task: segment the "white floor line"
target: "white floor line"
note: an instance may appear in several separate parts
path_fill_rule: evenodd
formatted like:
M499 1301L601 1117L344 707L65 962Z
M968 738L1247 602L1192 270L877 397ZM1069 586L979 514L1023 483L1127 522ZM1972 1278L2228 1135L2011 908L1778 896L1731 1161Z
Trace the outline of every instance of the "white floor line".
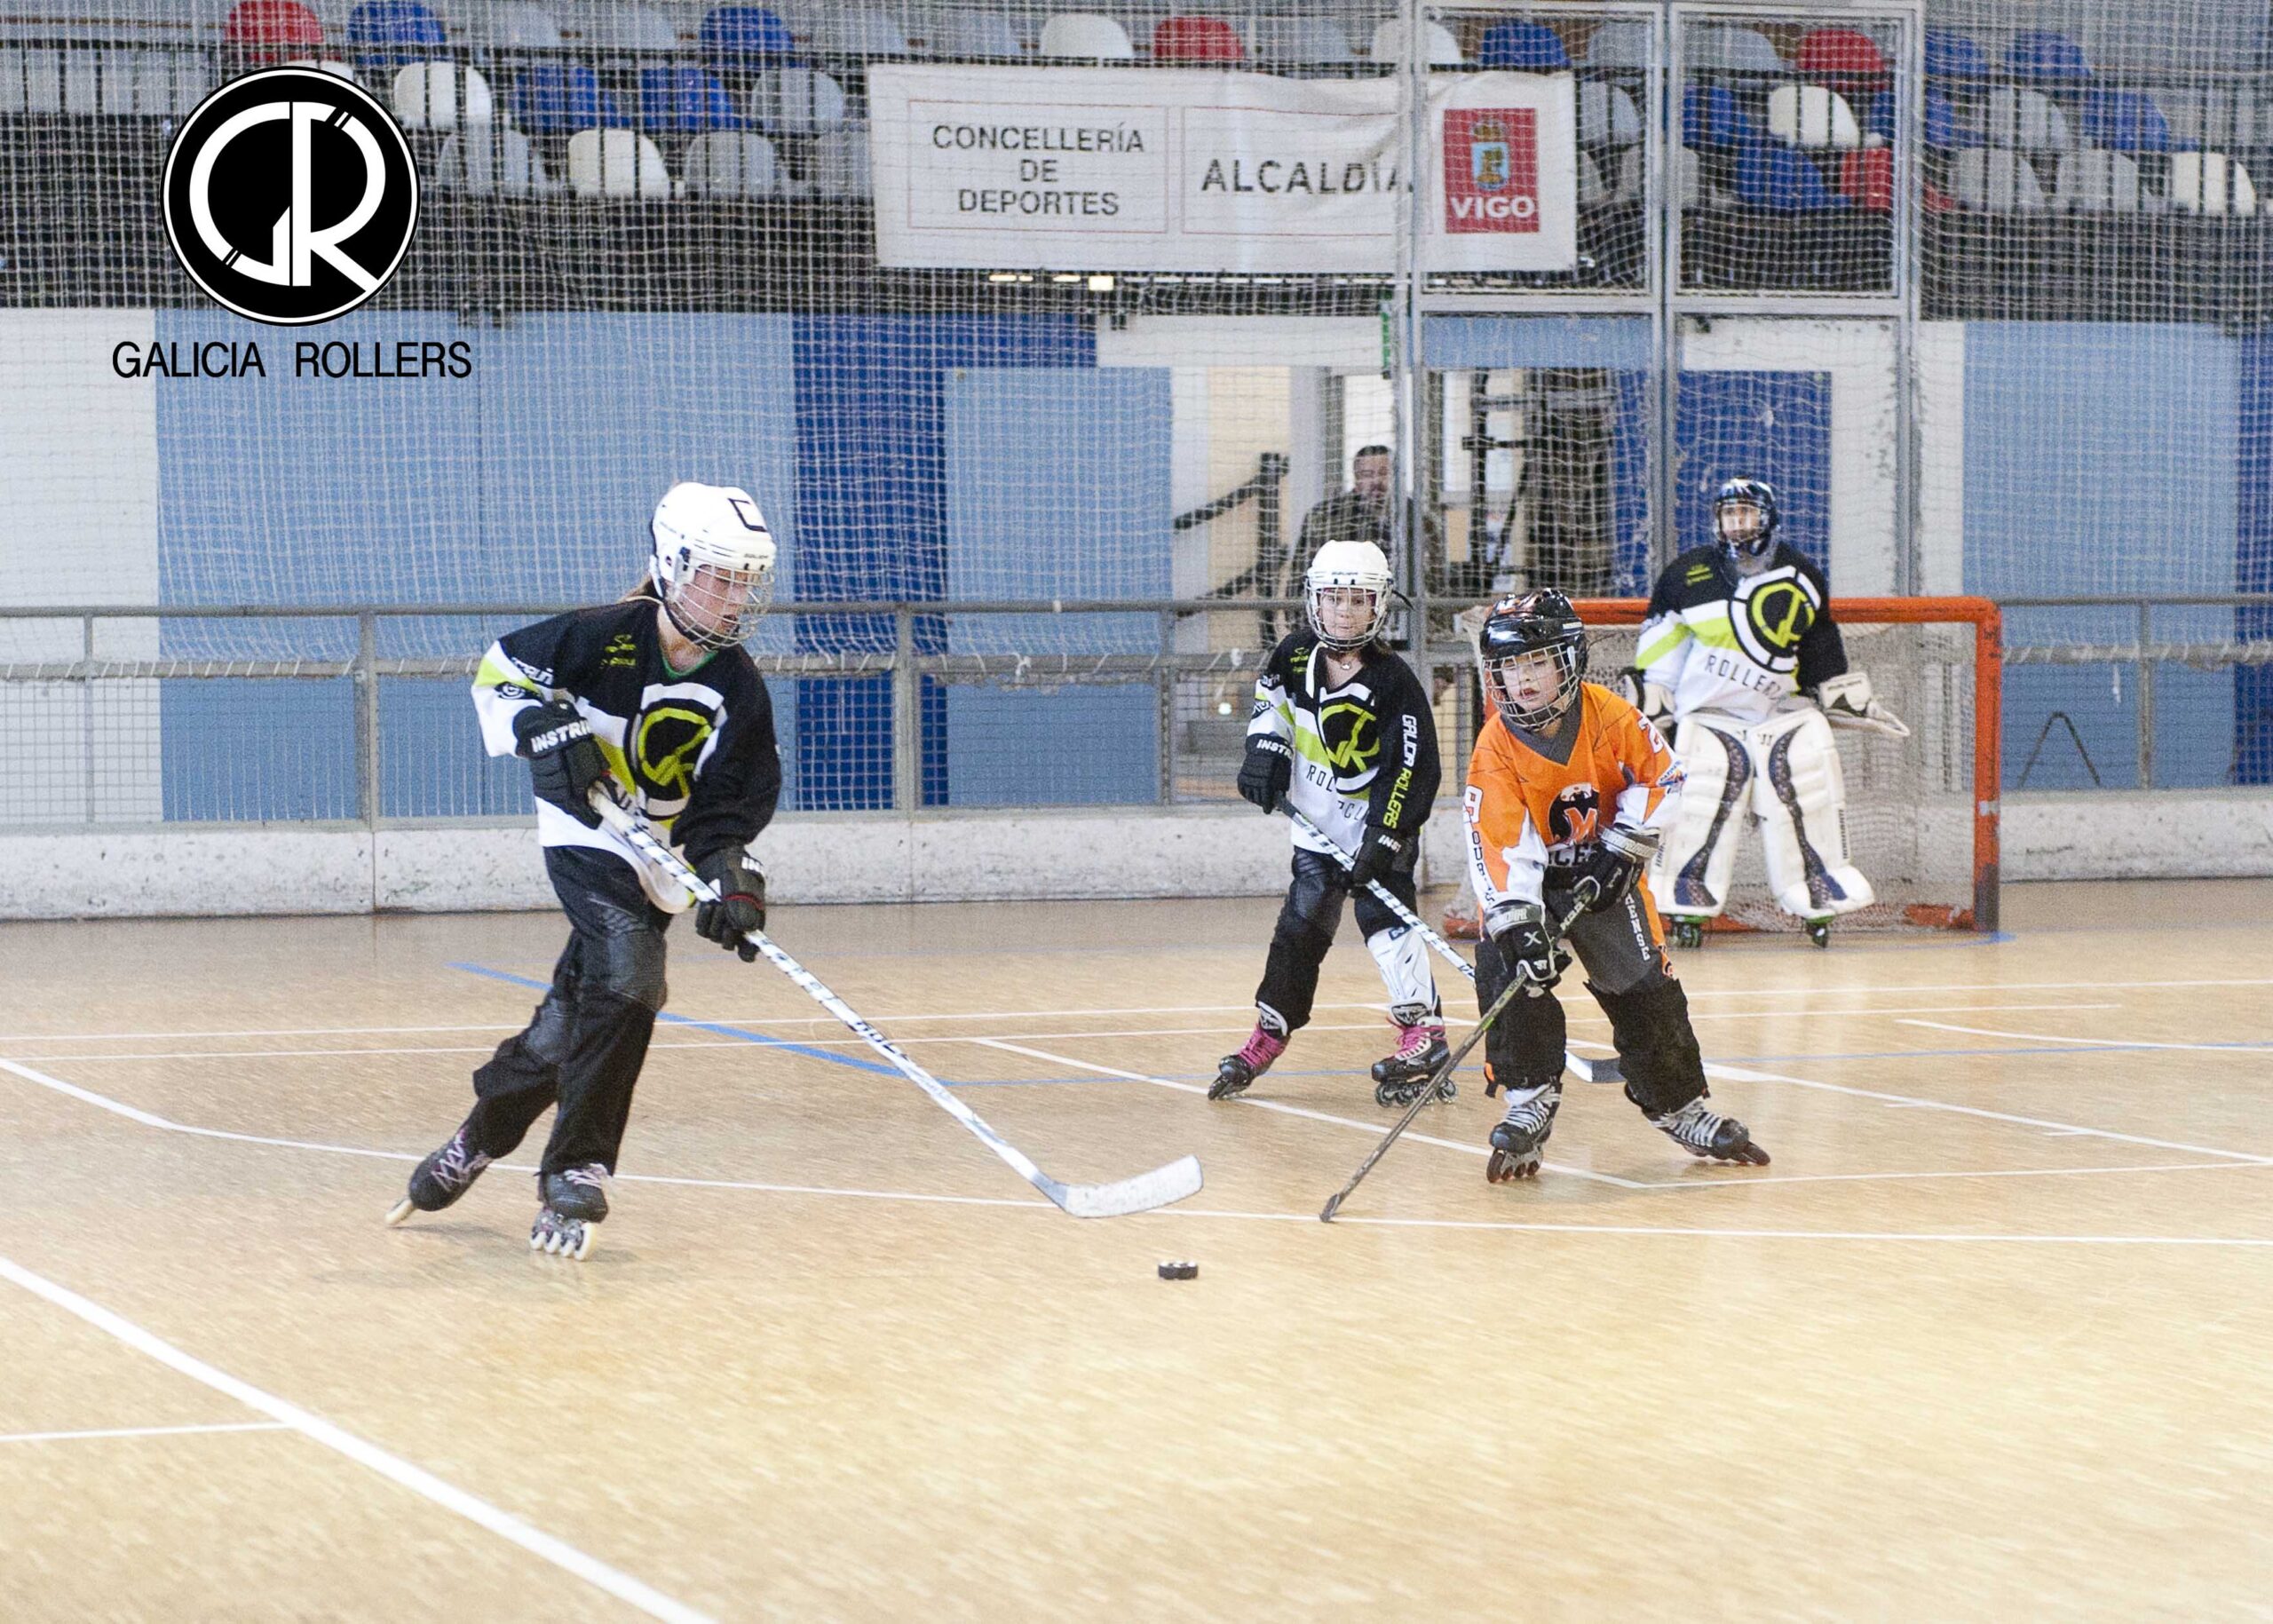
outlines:
M2009 982L1979 979L1960 983L1936 983L1863 985L1808 983L1779 986L1690 990L1689 999L1784 996L1833 996L1954 992L2005 993L2080 990L2106 993L2130 990L2229 986L2273 986L2273 978Z
M2132 1050L2174 1050L2243 1055L2273 1052L2273 1044L2205 1044L2103 1037L2093 1038L1985 1029L1934 1021L1905 1019L1897 1024L1952 1033L2047 1043L2105 1048L2111 1046Z
M429 1472L304 1409L207 1364L111 1311L2 1256L0 1277L38 1296L161 1364L229 1398L502 1538L666 1624L713 1624L708 1616Z
M1358 1225L1588 1235L1648 1236L1687 1238L1833 1240L1870 1242L2106 1246L2153 1246L2273 1248L2273 1238L2142 1235L2083 1235L1969 1232L1922 1232L1643 1225L1578 1224L1515 1221L1409 1218L1341 1215L1333 1221L1333 1228ZM1271 1223L1317 1224L1316 1214L1255 1213L1173 1207L1147 1216L1229 1219Z
M29 1443L270 1431L289 1430L282 1422L267 1422L160 1426L79 1430L0 1434L0 1444Z
M1843 1009L1786 1008L1692 1012L1692 1019L1712 1020L1843 1017L1906 1016L1930 1013L2100 1010L2125 1008L2119 1002L2071 1003L1969 1004ZM1589 1020L1607 1026L1607 1018L1588 1017Z
M2045 1129L2063 1130L2076 1135L2259 1165L2273 1166L2273 1157L2124 1133L1932 1099L1798 1078L1720 1063L1707 1062L1707 1077L1734 1081L1775 1083L1882 1101L1900 1107L1933 1110Z
M1651 1189L1714 1191L1755 1188L1762 1185L1857 1182L1931 1181L1976 1179L1997 1179L2250 1169L2261 1164L2253 1161L2221 1160L2174 1163L2151 1163L2103 1167L1949 1170L1800 1175L1751 1174L1740 1181L1724 1181L1705 1178L1653 1185ZM2082 1137L2089 1130L2061 1129L2058 1134Z
M962 1041L1094 1073L1201 1095L1207 1092L1205 1085L1189 1083L1102 1066L990 1037L970 1037ZM1386 1131L1388 1123L1351 1119L1271 1100L1242 1096L1232 1103L1356 1129L1378 1137ZM1552 1162L1544 1162L1546 1170L1633 1190L1651 1189L1651 1184ZM1489 1156L1489 1147L1408 1131L1404 1138L1482 1158Z

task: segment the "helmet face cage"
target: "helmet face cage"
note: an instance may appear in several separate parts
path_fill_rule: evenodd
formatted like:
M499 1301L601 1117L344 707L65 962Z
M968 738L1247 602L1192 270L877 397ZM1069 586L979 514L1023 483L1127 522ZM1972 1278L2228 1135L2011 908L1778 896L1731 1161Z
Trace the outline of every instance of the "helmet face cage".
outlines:
M1712 508L1715 545L1732 564L1766 559L1772 551L1779 515L1774 489L1764 481L1749 479L1735 479L1723 483L1715 497ZM1746 537L1731 536L1724 527L1724 514L1730 510L1748 505L1761 516L1758 527Z
M1527 600L1493 614L1478 636L1478 661L1485 685L1502 720L1509 726L1537 733L1556 725L1577 701L1588 663L1588 646L1584 627L1562 595L1553 593L1551 601L1535 606ZM1506 678L1523 662L1544 654L1552 657L1558 683L1552 697L1540 705L1524 706L1510 693Z
M657 585L665 612L681 634L698 646L715 652L735 646L750 638L772 599L773 569L770 562L753 567L746 558L726 563L701 558L692 546L683 545L668 558L659 554L655 565ZM704 598L704 613L699 616L691 612L690 598Z
M1310 626L1321 645L1334 652L1350 652L1365 646L1379 637L1390 612L1388 582L1339 577L1322 579L1314 574L1307 582L1306 608ZM1372 608L1362 632L1354 634L1329 630L1327 593L1363 590L1371 594Z

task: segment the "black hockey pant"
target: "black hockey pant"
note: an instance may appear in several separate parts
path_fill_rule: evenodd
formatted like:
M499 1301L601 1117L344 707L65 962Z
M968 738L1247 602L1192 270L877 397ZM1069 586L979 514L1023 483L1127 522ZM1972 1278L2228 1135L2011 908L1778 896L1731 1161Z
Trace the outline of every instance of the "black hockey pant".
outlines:
M468 1124L474 1149L499 1158L517 1147L538 1116L557 1102L558 1114L540 1166L548 1174L597 1161L614 1170L655 1018L665 1000L663 932L671 916L649 902L631 866L611 853L583 847L550 847L544 852L548 873L573 927L570 939L557 964L550 986L527 1029L501 1043L491 1059L473 1073L477 1103Z
M1348 886L1348 875L1332 857L1297 847L1293 853L1291 885L1275 926L1255 1002L1267 1025L1274 1015L1288 1034L1303 1027L1311 1019L1320 967L1336 933ZM1369 889L1357 892L1355 913L1360 932L1369 939L1379 932L1398 929L1400 922ZM1418 855L1418 841L1414 841L1382 884L1409 908L1418 908L1414 866Z
M1684 991L1669 969L1657 925L1638 888L1614 907L1579 916L1564 940L1588 970L1588 988L1610 1020L1629 1100L1652 1117L1676 1110L1707 1093L1699 1050L1689 1018ZM1553 1081L1564 1070L1566 1037L1565 1011L1551 991L1541 996L1518 995L1501 1015L1485 1038L1488 1073L1497 1086L1524 1089ZM1513 970L1491 939L1480 943L1476 964L1479 1010L1488 1009L1507 986ZM1571 892L1550 877L1545 903L1550 917L1559 917L1571 906Z

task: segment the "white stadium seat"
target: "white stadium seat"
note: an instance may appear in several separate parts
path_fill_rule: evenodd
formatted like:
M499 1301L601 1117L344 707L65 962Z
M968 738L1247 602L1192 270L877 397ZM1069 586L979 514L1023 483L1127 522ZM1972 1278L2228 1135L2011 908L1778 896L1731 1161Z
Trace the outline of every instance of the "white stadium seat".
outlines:
M1381 23L1374 31L1368 53L1375 62L1402 62L1404 59L1404 28L1401 20L1392 19ZM1427 60L1432 66L1455 66L1465 61L1455 37L1442 24L1432 21L1426 26Z
M696 136L687 147L683 165L686 189L691 194L712 196L772 196L783 192L775 147L765 137L748 131L709 131Z
M1804 149L1855 149L1865 144L1856 116L1846 99L1826 87L1811 84L1788 84L1774 87L1768 99L1769 133L1777 139Z
M866 197L872 192L868 135L866 126L850 125L816 139L809 162L808 178L811 190L817 195L830 197Z
M2016 151L1992 149L1970 149L1958 154L1951 173L1951 194L1962 207L1993 212L2020 212L2042 210L2047 206L2039 180L2026 156Z
M846 93L833 76L810 68L787 67L764 70L755 75L744 99L744 111L753 124L779 134L807 135L838 127L846 121Z
M1133 59L1135 52L1122 24L1110 17L1095 13L1056 13L1045 20L1041 36L1040 55L1047 57L1105 60Z
M478 195L550 194L558 189L527 135L514 130L477 125L447 137L439 155L435 180L439 189L461 190Z
M2257 197L2252 178L2245 167L2222 152L2180 152L2171 156L2168 184L2169 201L2174 209L2207 215L2253 216L2257 211Z
M398 119L407 130L453 130L463 124L485 125L496 122L492 90L480 70L440 61L408 64L395 73L392 91L392 107Z
M570 191L578 196L630 197L665 200L673 194L672 178L660 150L648 137L626 128L579 130L570 137L567 147L567 181Z
M2055 196L2063 208L2090 212L2134 212L2140 208L2140 176L2136 162L2121 153L2094 149L2071 151L2062 155L2055 179Z

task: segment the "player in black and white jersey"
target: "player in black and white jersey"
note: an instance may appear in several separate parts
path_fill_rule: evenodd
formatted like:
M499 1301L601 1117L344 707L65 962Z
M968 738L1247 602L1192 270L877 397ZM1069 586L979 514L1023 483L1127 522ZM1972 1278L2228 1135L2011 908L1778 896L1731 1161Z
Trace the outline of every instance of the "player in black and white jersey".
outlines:
M1425 947L1366 887L1376 879L1409 907L1414 905L1419 833L1436 796L1440 772L1434 722L1427 693L1411 669L1380 639L1390 608L1392 579L1386 556L1373 542L1341 541L1320 546L1304 578L1309 628L1288 636L1273 649L1258 678L1239 793L1269 812L1284 799L1357 861L1347 873L1322 843L1297 828L1294 833L1293 878L1272 937L1256 998L1257 1024L1244 1047L1222 1059L1209 1097L1228 1098L1249 1087L1310 1019L1320 966L1335 934L1345 894L1355 893L1357 920L1387 987L1399 1047L1372 1069L1381 1104L1406 1104L1446 1052L1440 1006Z
M698 933L752 960L756 949L741 939L765 921L765 879L745 849L775 813L781 776L769 694L742 645L771 598L776 546L755 501L741 488L686 483L672 486L653 513L648 579L623 600L555 617L504 635L487 651L472 691L487 751L529 760L546 868L573 930L545 996L527 1029L504 1042L474 1075L475 1108L448 1141L418 1165L389 1222L449 1206L492 1161L512 1152L547 1106L558 1108L539 1168L541 1203L530 1245L581 1258L608 1209L607 1191L656 1016L665 1002L664 928L693 900L685 890L654 875L592 810L590 792L604 783L646 815L725 899L697 907Z
M1699 944L1705 922L1725 908L1740 830L1747 820L1759 823L1768 877L1779 907L1805 920L1811 939L1827 944L1831 920L1873 902L1873 887L1849 859L1845 826L1846 791L1832 724L1906 737L1909 727L1873 697L1867 675L1850 669L1821 572L1794 549L1774 540L1779 515L1774 490L1763 480L1737 478L1723 485L1713 505L1715 542L1681 553L1659 578L1640 636L1629 695L1651 720L1667 727L1688 776L1651 872L1651 886L1679 945Z

